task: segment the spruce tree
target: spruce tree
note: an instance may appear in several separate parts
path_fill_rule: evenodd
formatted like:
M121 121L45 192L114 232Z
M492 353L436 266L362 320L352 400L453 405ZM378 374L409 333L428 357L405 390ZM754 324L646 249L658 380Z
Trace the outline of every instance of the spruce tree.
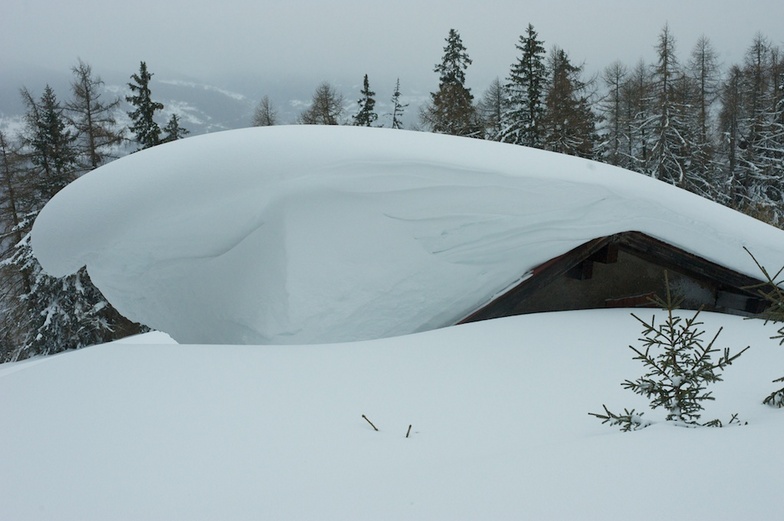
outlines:
M396 84L391 100L392 104L391 120L391 128L396 129L402 129L403 127L402 118L404 111L408 104L401 104L400 81L398 77Z
M529 24L524 35L520 35L519 42L516 47L521 54L517 62L512 65L506 86L507 96L507 108L504 114L502 127L501 140L508 143L541 148L542 144L541 129L541 121L544 115L544 99L546 80L545 51L543 41L538 40L538 35L533 26Z
M594 158L595 128L595 117L591 109L586 90L586 86L580 76L582 68L571 64L566 52L556 46L551 53L549 69L551 76L545 97L545 111L541 121L541 131L543 148L556 152L588 158Z
M165 143L178 140L188 135L190 131L180 126L180 120L177 114L172 114L166 126L163 128L164 136L161 141L161 143Z
M434 132L460 136L481 137L481 125L473 103L473 97L469 88L465 87L465 71L472 62L458 33L455 29L450 29L441 63L435 65L434 72L439 73L439 89L431 94L431 100L423 109L420 116L423 123Z
M28 212L38 212L48 200L77 177L77 150L75 144L75 137L67 126L64 111L52 88L48 84L37 102L26 88L22 90L22 96L28 110L26 115L27 141L29 148L29 158L33 168L28 197Z
M163 104L153 101L149 84L153 74L148 71L146 63L141 61L139 73L131 76L132 82L128 83L132 95L126 96L125 100L133 106L134 110L128 113L132 121L130 129L135 135L140 150L159 145L161 138L161 129L154 119L155 113L163 109Z
M672 295L668 279L665 273L665 299L657 297L654 302L666 312L664 323L657 324L655 314L649 322L631 314L643 327L642 336L639 340L641 347L628 346L635 354L634 358L644 365L646 373L635 380L627 380L622 383L622 387L650 400L651 409L664 408L667 412L665 419L683 426L721 426L719 419L703 423L699 422L704 409L703 402L715 400L711 392L707 390L709 385L721 381L723 370L739 358L749 347L733 355L727 347L716 361L712 358L720 350L714 346L722 328L707 342L704 337L705 332L699 319L700 311L695 312L691 317L683 318L676 311L681 301ZM647 427L651 423L642 419L634 410L625 410L624 414L615 414L603 405L604 413L588 413L613 426L618 426L625 431ZM740 423L734 414L729 423Z
M371 127L378 118L378 114L374 111L376 102L374 98L375 92L370 90L368 77L365 73L363 81L363 87L361 91L361 97L357 102L359 107L358 112L353 117L355 126L364 126Z

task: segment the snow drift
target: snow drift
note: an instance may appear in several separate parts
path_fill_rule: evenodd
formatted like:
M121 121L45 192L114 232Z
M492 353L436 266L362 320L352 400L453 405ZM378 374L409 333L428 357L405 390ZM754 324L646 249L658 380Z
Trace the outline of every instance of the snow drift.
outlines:
M783 411L761 405L762 398L781 385L770 382L782 373L784 350L768 338L776 328L758 321L705 313L708 336L724 325L718 347L753 347L724 372L724 381L712 386L716 400L706 404L705 421L719 417L725 424L735 412L748 425L718 429L686 429L664 422L665 410L648 411L646 400L623 389L619 382L643 374L628 345L640 334L640 326L624 309L539 314L489 321L396 338L325 346L209 346L172 344L163 339L143 337L0 366L0 515L0 519L18 521L73 521L356 520L736 520L781 519ZM603 403L613 410L635 408L657 424L635 433L623 433L586 414L601 411ZM377 433L360 417L363 413L381 430Z
M86 265L94 282L120 312L186 343L319 343L378 338L426 330L454 323L537 265L596 237L629 230L640 231L754 277L758 270L741 247L748 246L767 266L779 265L784 258L784 232L650 178L599 163L516 146L441 135L367 128L294 126L245 129L189 138L133 154L83 176L52 199L37 218L32 235L34 252L47 272L60 277Z

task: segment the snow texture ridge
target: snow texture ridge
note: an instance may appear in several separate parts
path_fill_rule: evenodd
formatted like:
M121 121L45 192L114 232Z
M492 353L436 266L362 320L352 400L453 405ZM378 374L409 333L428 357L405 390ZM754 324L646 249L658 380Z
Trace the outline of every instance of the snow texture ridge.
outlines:
M457 137L395 130L346 127L293 126L246 129L193 137L135 153L90 172L59 193L40 213L33 230L33 249L46 271L59 277L86 265L94 282L117 309L129 318L166 332L182 343L323 343L378 338L432 329L454 323L532 268L593 238L630 230L641 231L713 261L756 277L757 269L742 247L747 246L766 266L777 266L784 258L784 232L689 193L641 175L592 161L516 146Z

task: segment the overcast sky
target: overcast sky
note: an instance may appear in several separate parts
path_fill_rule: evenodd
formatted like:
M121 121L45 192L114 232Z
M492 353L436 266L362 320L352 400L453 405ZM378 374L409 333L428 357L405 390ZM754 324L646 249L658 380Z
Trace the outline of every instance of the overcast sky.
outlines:
M0 20L0 69L10 70L19 62L67 72L79 56L98 73L137 71L141 59L158 75L181 75L203 80L237 73L281 78L290 77L312 78L316 81L356 77L358 84L366 72L372 80L400 77L402 85L424 85L434 89L437 78L432 67L440 59L448 29L457 28L473 62L467 73L468 84L481 92L495 76L504 77L517 55L514 45L530 21L549 50L554 43L566 50L575 63L585 62L587 71L597 72L617 59L632 67L641 58L652 62L656 40L665 23L669 23L680 57L685 60L701 33L709 37L724 64L738 63L758 31L780 46L784 41L784 0L559 0L537 1L515 0L323 0L230 0L203 2L196 0L4 0Z

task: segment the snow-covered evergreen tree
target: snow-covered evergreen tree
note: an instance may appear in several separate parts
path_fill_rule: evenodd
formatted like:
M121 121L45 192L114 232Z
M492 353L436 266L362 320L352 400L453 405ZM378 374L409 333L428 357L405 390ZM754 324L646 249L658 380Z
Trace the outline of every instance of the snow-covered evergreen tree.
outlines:
M731 68L721 92L722 105L719 119L723 153L718 156L718 160L725 173L730 203L733 207L759 218L780 226L784 223L784 193L780 182L784 176L784 107L782 101L782 71L784 67L778 49L758 34L746 54L743 65Z
M15 360L36 355L54 353L108 340L114 323L122 319L108 304L100 293L90 282L84 269L74 276L60 279L44 274L33 254L30 242L30 229L35 218L48 200L77 177L78 169L74 139L66 124L62 109L51 88L47 87L38 102L24 89L23 96L28 106L26 144L27 165L11 172L3 170L5 188L15 195L14 222L3 221L4 238L10 247L5 250L0 266L4 275L2 299L4 307L12 313L3 313L1 330L3 339L14 344L6 345L2 355L5 360Z
M378 114L375 111L375 92L371 91L369 85L368 74L364 75L362 91L360 92L362 97L358 100L358 112L352 117L354 121L354 126L365 126L369 127L373 125L378 118Z
M128 85L132 94L124 99L135 108L128 114L133 122L129 129L135 134L139 149L145 149L159 144L161 140L161 130L154 118L156 112L164 108L163 104L153 101L149 84L153 74L148 71L146 63L141 61L139 73L131 76L132 81Z
M502 122L501 141L509 143L542 148L541 122L544 115L544 100L546 81L546 72L544 43L538 39L538 35L533 26L529 24L524 35L520 36L519 43L515 46L522 54L512 66L506 85L507 100Z

